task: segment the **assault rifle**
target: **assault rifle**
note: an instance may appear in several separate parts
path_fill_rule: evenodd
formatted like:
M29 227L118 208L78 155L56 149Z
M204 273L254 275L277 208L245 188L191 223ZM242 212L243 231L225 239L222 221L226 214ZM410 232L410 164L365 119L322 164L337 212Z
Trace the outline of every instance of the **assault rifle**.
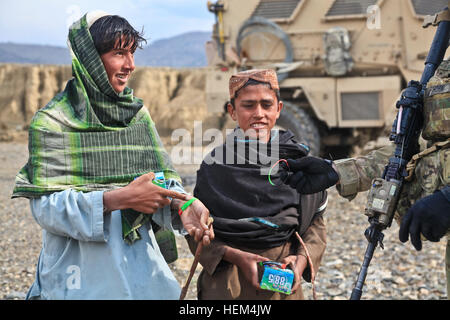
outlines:
M423 99L426 85L442 61L449 44L450 21L443 21L439 22L426 62L424 70L420 81L411 81L403 92L396 106L399 110L391 131L390 140L396 144L395 154L390 159L381 178L374 179L368 197L365 213L369 218L370 226L366 229L365 234L368 244L357 281L351 295L350 300L359 300L362 294L362 290L371 260L378 243L384 249L383 241L384 235L382 231L391 226L405 177L407 176L406 165L419 148L418 140L423 126ZM448 7L442 12L434 16L434 23L439 15L448 14Z

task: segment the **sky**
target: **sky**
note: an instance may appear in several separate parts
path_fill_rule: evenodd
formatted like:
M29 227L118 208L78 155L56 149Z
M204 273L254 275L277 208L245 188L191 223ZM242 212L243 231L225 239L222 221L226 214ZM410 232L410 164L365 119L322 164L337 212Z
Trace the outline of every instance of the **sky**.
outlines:
M149 44L153 41L174 36L191 31L212 31L212 26L214 22L214 15L207 10L207 0L83 0L79 1L71 0L0 0L0 42L8 42L62 46L66 46L68 27L71 23L87 12L94 10L102 10L112 14L117 14L126 18L135 29L140 30L144 28L145 37Z

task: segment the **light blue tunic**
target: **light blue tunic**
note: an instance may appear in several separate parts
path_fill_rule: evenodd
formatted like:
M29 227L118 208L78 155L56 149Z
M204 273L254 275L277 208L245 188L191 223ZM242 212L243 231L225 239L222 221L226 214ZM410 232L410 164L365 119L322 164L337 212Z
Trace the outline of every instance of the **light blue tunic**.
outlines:
M37 265L36 278L27 295L28 299L178 299L181 291L180 286L165 261L158 246L150 222L144 225L138 230L142 238L131 245L126 244L122 237L122 227L120 210L103 215L103 191L84 193L70 189L30 201L32 214L43 230L42 248ZM172 230L170 207L160 209L152 216L153 221ZM173 180L169 180L169 189L182 193L186 193L181 185ZM178 218L178 225L182 226Z

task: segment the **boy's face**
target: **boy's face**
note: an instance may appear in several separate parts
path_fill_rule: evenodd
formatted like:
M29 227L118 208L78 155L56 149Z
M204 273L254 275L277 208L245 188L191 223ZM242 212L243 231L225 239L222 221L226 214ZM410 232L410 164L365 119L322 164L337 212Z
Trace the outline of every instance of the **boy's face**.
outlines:
M118 39L115 48L109 52L105 53L100 56L106 70L110 84L117 93L121 93L125 88L132 72L135 70L134 59L134 52L131 51L132 45L131 43L127 48L120 48Z
M240 90L238 96L235 100L235 109L230 103L228 106L228 111L233 120L238 122L239 127L244 131L249 138L261 140L263 142L268 142L270 138L270 133L280 115L283 105L282 101L277 101L276 93L271 89L264 85L250 85Z

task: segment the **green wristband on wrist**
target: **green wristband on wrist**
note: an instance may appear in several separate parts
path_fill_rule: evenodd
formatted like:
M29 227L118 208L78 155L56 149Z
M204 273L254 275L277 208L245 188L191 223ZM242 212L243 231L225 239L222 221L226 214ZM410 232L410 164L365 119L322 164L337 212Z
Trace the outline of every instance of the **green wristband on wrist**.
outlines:
M182 206L179 210L178 212L181 217L181 215L196 199L197 201L197 198L193 197L192 197L192 198L182 205Z

